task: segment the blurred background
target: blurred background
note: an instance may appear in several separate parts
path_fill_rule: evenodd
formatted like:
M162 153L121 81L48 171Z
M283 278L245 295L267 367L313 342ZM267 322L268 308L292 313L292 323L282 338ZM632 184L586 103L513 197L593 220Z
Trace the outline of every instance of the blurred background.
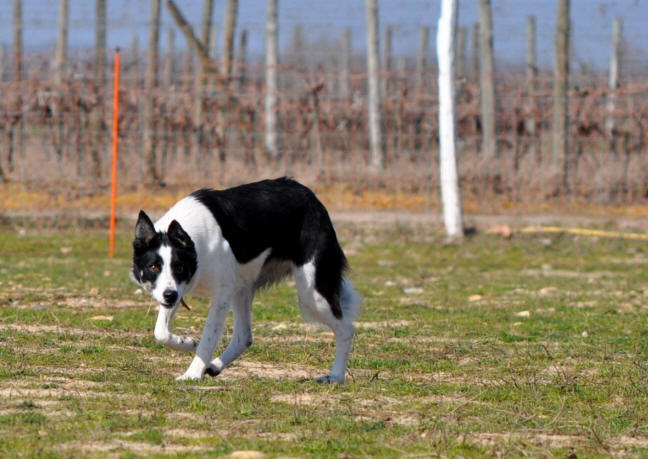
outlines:
M71 210L78 212L105 209L110 182L115 48L121 48L118 183L121 209L156 204L155 196L175 197L200 186L223 187L268 177L288 174L324 193L326 203L336 208L438 209L438 93L435 43L440 6L437 0L378 0L374 17L368 0L202 0L8 0L0 3L0 216L25 211ZM642 206L648 195L648 2L637 0L573 0L568 3L567 28L560 26L559 0L459 0L456 62L459 181L468 213L515 209L544 211L562 206ZM372 147L369 136L369 60L377 61L379 142ZM567 99L565 114L554 108L557 97ZM562 59L567 62L566 76L555 65ZM376 34L366 24L376 20Z

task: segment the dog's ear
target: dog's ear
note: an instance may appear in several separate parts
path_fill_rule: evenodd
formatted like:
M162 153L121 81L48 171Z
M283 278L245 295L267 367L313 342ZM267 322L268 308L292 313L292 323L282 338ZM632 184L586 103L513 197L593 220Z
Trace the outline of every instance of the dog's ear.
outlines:
M181 247L187 249L193 249L194 245L191 238L177 221L173 220L170 224L167 231L169 239L176 244Z
M135 238L133 244L136 247L144 247L155 237L156 233L154 226L151 220L148 216L144 211L140 210L137 222L135 228Z

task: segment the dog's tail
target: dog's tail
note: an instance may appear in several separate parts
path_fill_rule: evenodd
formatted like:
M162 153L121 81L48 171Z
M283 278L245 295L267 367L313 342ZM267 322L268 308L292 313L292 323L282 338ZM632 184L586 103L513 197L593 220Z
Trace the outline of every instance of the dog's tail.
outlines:
M352 322L357 318L361 310L362 298L357 294L351 281L345 278L342 281L340 296L340 306L343 315L343 319Z

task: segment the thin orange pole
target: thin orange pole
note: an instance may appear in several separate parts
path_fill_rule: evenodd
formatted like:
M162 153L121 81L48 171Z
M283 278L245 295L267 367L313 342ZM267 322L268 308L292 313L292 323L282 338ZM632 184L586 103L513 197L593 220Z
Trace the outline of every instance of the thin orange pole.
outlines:
M119 88L120 66L120 51L118 47L115 52L114 73L114 90L113 113L112 151L112 166L111 189L111 206L110 229L109 254L110 259L114 256L115 230L116 216L116 195L118 155L118 139L119 117Z

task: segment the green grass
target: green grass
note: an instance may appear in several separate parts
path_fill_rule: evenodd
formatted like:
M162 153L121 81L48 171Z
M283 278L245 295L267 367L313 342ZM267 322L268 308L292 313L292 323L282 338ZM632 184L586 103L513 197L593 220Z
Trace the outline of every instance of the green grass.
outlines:
M339 229L352 266L351 276L364 299L347 385L320 385L305 379L328 372L335 348L327 330L310 330L302 325L290 282L257 295L254 313L255 344L219 377L192 384L173 381L191 362L191 357L156 345L152 334L157 307L128 279L130 234L119 234L115 259L106 258L107 236L98 232L39 233L19 235L8 230L0 231L0 456L219 455L239 450L258 450L272 456L377 456L434 455L471 457L487 455L577 456L648 455L648 329L646 321L648 247L639 241L562 236L515 236L511 241L479 234L459 246L443 245L441 235L398 228L390 232L343 226ZM180 311L175 329L198 337L208 309L206 299L191 299L192 312Z

